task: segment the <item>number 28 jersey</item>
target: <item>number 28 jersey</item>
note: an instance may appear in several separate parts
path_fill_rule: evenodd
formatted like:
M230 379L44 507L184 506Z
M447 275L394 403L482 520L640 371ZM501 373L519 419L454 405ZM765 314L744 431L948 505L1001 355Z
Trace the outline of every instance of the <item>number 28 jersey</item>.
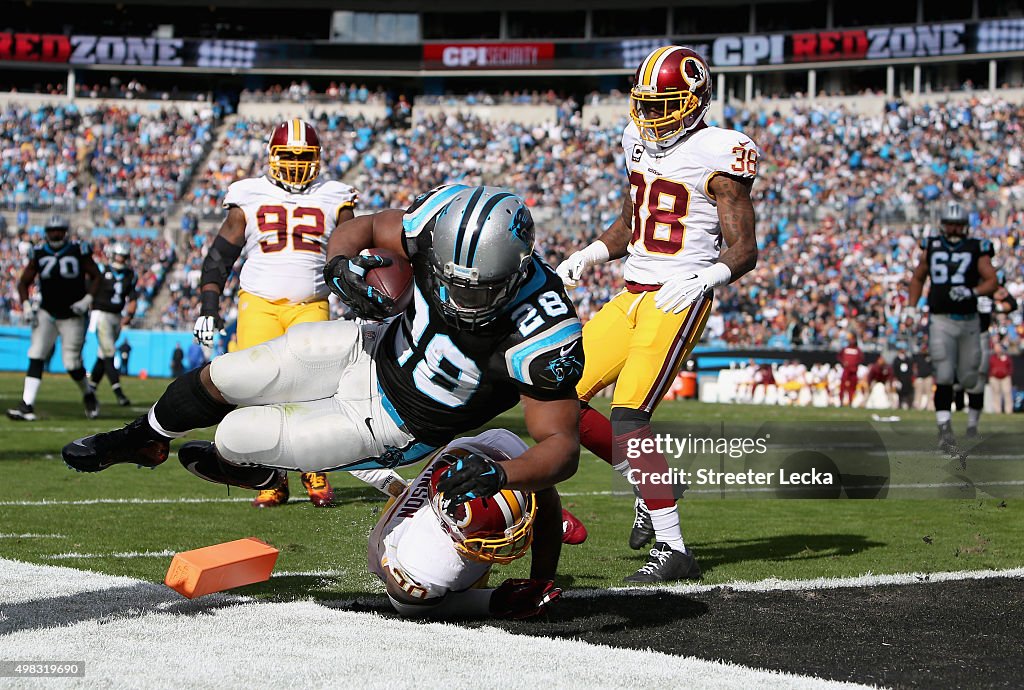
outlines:
M632 235L623 274L627 281L648 285L659 285L681 272L694 272L717 262L721 247L721 231L717 211L717 203L708 185L716 175L724 174L753 180L757 173L759 150L750 137L735 131L709 126L700 129L664 151L642 141L636 126L631 122L624 130L622 141L633 206Z
M354 207L357 195L352 187L337 181L318 179L300 194L287 191L264 176L237 181L229 186L223 202L225 208L238 206L246 216L245 241L243 249L244 263L239 277L240 289L270 301L285 301L292 304L328 298L329 291L323 280L322 272L326 259L326 243L335 228L338 214L342 209Z
M417 440L441 447L457 435L478 427L517 404L521 395L540 400L576 399L575 387L583 371L582 325L558 275L534 253L525 282L507 308L490 323L473 332L452 328L426 296L429 268L426 249L430 247L434 218L464 186L454 185L438 188L418 200L404 218L406 252L410 257L414 273L414 298L405 312L388 326L375 359L381 389Z

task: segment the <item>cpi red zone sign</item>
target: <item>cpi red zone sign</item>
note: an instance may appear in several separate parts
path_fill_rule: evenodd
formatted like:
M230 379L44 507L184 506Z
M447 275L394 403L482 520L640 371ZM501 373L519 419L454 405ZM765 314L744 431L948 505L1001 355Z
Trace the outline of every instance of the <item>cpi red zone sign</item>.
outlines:
M64 63L79 65L103 64L118 65L183 66L184 62L181 54L184 43L183 39L140 37L128 37L18 33L0 33L0 60L27 62Z

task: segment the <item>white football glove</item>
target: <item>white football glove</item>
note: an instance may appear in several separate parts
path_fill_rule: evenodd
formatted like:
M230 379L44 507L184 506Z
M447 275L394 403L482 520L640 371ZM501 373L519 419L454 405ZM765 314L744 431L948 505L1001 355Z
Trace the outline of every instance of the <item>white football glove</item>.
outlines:
M992 314L994 307L994 302L992 298L988 296L979 296L977 299L977 309L980 314Z
M676 314L680 313L696 301L700 296L718 286L727 284L731 278L731 269L723 263L716 263L695 273L685 273L671 278L663 284L656 294L655 301L655 306L664 312Z
M27 325L34 329L38 326L39 320L39 309L37 305L33 304L26 304L24 307L24 319Z
M193 333L196 341L201 345L207 348L212 348L216 334L226 335L223 322L219 316L199 316L194 326Z
M556 272L567 288L575 288L583 272L594 265L607 262L609 258L608 247L602 241L598 240L581 250L575 252L557 266Z
M958 285L951 288L949 292L950 299L955 302L959 302L968 300L974 296L974 293L972 289L962 285Z
M83 298L73 303L70 307L73 313L80 316L88 313L93 301L93 296L90 294L86 294Z

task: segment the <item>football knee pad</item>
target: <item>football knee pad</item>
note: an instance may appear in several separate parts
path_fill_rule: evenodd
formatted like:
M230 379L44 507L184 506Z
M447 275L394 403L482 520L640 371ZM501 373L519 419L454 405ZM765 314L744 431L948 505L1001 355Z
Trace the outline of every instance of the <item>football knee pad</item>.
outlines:
M269 346L263 344L217 357L210 363L210 377L225 399L241 404L255 401L278 378L280 371L280 363Z
M651 413L642 410L620 407L616 407L611 410L610 419L616 434L627 433L644 427L649 425L651 420Z
M277 406L254 406L240 408L227 415L218 427L215 436L217 450L223 458L229 462L242 465L276 464L283 452L283 411Z

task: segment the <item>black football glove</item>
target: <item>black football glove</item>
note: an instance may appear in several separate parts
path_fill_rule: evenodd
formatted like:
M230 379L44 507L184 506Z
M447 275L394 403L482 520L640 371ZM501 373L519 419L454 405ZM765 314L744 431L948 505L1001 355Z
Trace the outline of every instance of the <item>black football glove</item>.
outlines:
M476 453L471 454L457 459L448 469L437 485L437 490L444 495L446 512L455 517L455 513L459 505L475 498L488 497L495 495L504 487L507 481L506 473L499 463Z
M366 272L372 269L387 266L393 263L390 259L374 255L360 254L351 258L340 255L334 257L326 264L323 272L325 281L330 289L361 318L376 320L382 320L390 317L396 302L377 289L367 284L365 280Z
M547 606L561 595L562 590L554 586L553 580L527 579L506 579L492 594L489 606L491 614L496 617L511 619L521 619L528 618L541 614Z

